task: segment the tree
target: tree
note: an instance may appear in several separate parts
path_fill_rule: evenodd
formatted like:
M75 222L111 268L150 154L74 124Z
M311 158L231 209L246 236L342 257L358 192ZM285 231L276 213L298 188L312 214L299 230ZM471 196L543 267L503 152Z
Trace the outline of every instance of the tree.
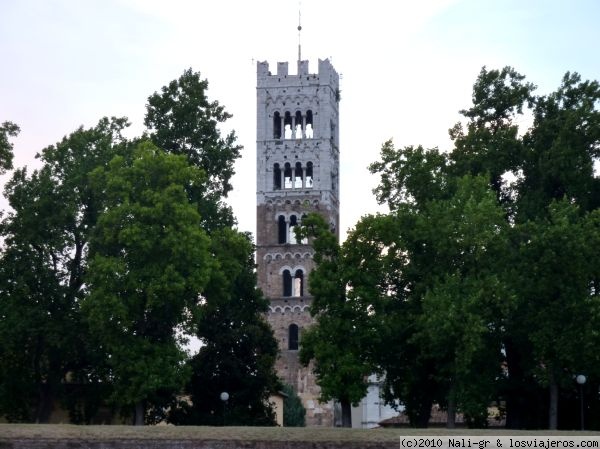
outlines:
M190 333L194 319L198 316L202 292L208 281L213 264L209 252L210 240L200 226L201 220L196 208L189 200L185 187L201 189L207 178L200 169L189 166L185 157L166 154L147 141L137 146L132 162L121 156L114 157L107 168L99 167L92 174L94 193L104 199L105 208L98 217L91 246L89 268L86 280L90 295L84 299L85 312L91 328L107 352L113 391L110 400L127 411L135 410L135 425L144 424L146 409L156 395L166 392L179 392L188 378L188 370L184 363L186 356L177 328Z
M466 176L457 180L456 192L447 200L430 202L417 220L418 240L431 247L436 254L437 261L427 277L425 294L419 299L422 303L422 313L418 319L419 332L415 338L428 355L436 360L438 380L447 390L445 401L448 409L448 426L453 427L456 407L463 412L469 424L480 427L487 425L488 404L495 398L496 381L501 375L503 329L514 301L507 287L503 267L505 261L506 239L504 212L499 206L486 178Z
M216 101L209 101L206 95L209 81L201 79L200 73L187 69L178 80L172 81L161 89L161 93L156 92L148 98L147 110L145 121L151 139L155 145L170 153L185 155L189 163L203 169L208 179L207 186L202 191L192 192L193 201L197 202L205 230L209 230L216 226L233 226L234 220L231 209L222 202L232 188L230 181L234 173L234 161L240 157L241 146L236 145L236 137L233 131L222 137L219 126L232 116Z
M265 305L253 283L249 241L231 229L235 221L230 207L222 201L230 190L234 163L241 149L233 132L223 137L219 128L230 116L222 106L206 97L207 82L190 70L148 99L147 135L164 149L149 146L142 138L127 143L120 133L128 124L126 119L102 119L94 129L79 129L60 142L41 151L43 167L29 175L25 169L16 170L6 192L15 213L9 213L0 226L5 248L0 258L0 303L2 307L0 356L15 363L0 367L0 412L13 420L46 422L56 401L69 408L73 422L91 422L99 405L109 398L130 415L136 405L138 424L145 416L149 423L161 418L191 374L193 369L182 349L187 332L196 332L199 325L212 329L210 319L230 320L226 314L208 314L202 323L201 306L214 303L216 309L230 307L230 316L239 315L238 328L226 328L231 334L222 338L231 347L236 338L248 339L242 359L247 373L258 373L247 399L256 403L272 385L275 348L272 333L260 315ZM8 163L12 148L7 139L19 130L7 121L0 131L0 155ZM193 248L177 258L176 251L185 251L175 243L167 248L160 232L171 235L186 234ZM269 420L270 409L260 403L251 419ZM228 276L234 279L226 296L217 286ZM123 303L114 310L103 308L118 298ZM129 319L135 335L120 325ZM149 297L156 310L143 308ZM208 258L208 251L219 252L219 258ZM146 311L146 316L135 321L135 314ZM242 268L237 271L228 268L238 263ZM236 301L237 294L245 296L245 302ZM14 407L15 398L20 398L21 407ZM149 256L168 255L156 261ZM141 264L144 255L153 262ZM156 297L164 293L163 304Z
M382 147L382 161L372 165L371 170L382 177L376 192L379 201L389 203L390 214L364 217L350 233L347 241L340 248L317 216L304 219L302 229L303 236L314 236L316 269L311 274L311 291L315 297L311 310L318 323L304 335L301 356L304 362L315 359L315 371L324 396L348 402L358 401L364 394L366 377L373 372L384 372L386 399L392 404L398 399L404 405L413 425L426 426L433 401L448 406L451 417L456 406L465 413L475 426L486 422L488 405L495 392L495 380L501 373L501 339L503 326L511 303L499 265L505 249L505 215L485 177L453 176L446 156L437 151L411 147L396 150L390 141Z
M565 344L553 326L558 324L548 317L548 321L538 321L536 317L543 315L555 304L564 310L577 310L575 304L587 297L583 284L595 284L591 258L584 264L569 264L569 269L557 270L563 255L572 254L575 261L580 260L568 249L579 241L571 240L563 252L550 250L553 244L550 240L538 240L556 229L557 202L570 201L581 216L598 207L599 182L593 171L600 146L600 113L597 109L600 98L600 88L598 82L582 81L579 75L567 73L558 89L547 96L533 96L534 85L524 82L524 77L509 67L498 72L483 69L474 86L473 106L463 113L470 120L465 133L460 125L451 130L456 144L451 154L456 174L472 173L490 176L490 183L496 189L506 211L509 237L513 275L509 277L517 302L512 314L507 323L507 332L504 338L508 375L503 393L507 404L507 423L509 427L538 426L542 423L535 408L540 399L535 388L548 388L550 392L549 408L550 428L556 428L559 389L568 385L563 370L570 370L563 361L556 361L560 367L553 375L549 370L547 344L556 344L559 348ZM537 242L537 254L555 254L554 258L545 258L545 270L567 273L579 293L575 295L560 288L550 288L558 277L551 276L538 284L540 261L531 259L533 242ZM532 109L534 123L526 133L519 133L515 118L526 106ZM577 221L572 217L564 223L562 230L569 235ZM588 316L595 317L594 301L585 301ZM533 323L540 333L529 332ZM541 250L542 241L549 245L547 250ZM516 178L512 183L506 182L511 177ZM533 338L537 333L545 338ZM541 365L546 375L540 375ZM589 234L588 241L596 241ZM579 282L581 276L587 280Z
M381 161L371 165L371 171L380 175L382 181L375 191L379 201L388 203L390 214L369 218L351 234L351 247L380 245L388 259L380 269L385 282L380 294L371 295L374 315L380 315L385 343L379 350L378 364L386 374L385 391L388 402L400 399L413 425L426 427L432 404L437 402L448 407L449 426L453 426L456 409L462 410L473 425L486 424L487 407L495 391L494 381L499 375L501 363L501 329L511 302L503 280L500 262L504 259L504 211L496 203L496 197L488 184L487 177L455 176L446 156L436 150L408 147L396 151L391 142L386 142L382 148ZM368 259L372 265L379 257L376 252ZM387 348L391 345L399 349L392 354Z
M283 386L282 390L286 395L284 402L283 410L284 414L283 419L283 427L305 427L305 420L306 410L304 407L300 398L291 386L287 384Z
M537 97L533 110L534 122L532 127L523 137L525 151L522 158L523 175L518 182L518 222L524 222L531 219L547 217L550 203L555 200L559 201L566 197L580 207L580 213L600 208L600 181L594 172L594 165L600 157L600 111L598 107L600 100L600 84L596 81L581 81L579 74L567 72L557 90L549 95Z
M548 404L549 427L556 428L561 388L568 395L575 371L587 371L593 380L600 366L590 347L595 346L600 286L596 256L600 235L597 220L600 186L595 170L600 150L600 85L568 73L557 91L546 96L534 96L535 86L509 66L499 70L482 69L473 88L473 106L460 112L468 119L466 125L459 123L449 130L455 146L448 154L413 146L397 150L390 141L382 145L381 160L370 165L371 172L380 175L380 183L374 192L379 202L388 204L390 213L362 218L341 247L325 245L324 258L314 278L322 303L315 308L320 325L303 342L320 349L322 360L337 361L332 355L346 349L342 344L353 341L347 353L356 366L356 371L339 368L352 382L333 375L338 367L333 363L320 365L320 383L330 390L358 384L360 366L385 373L384 390L388 403L400 399L413 425L426 426L433 402L447 407L451 425L455 409L463 412L470 425L486 426L488 405L496 397L506 401L508 427L540 426L539 404ZM529 107L535 120L528 131L519 130L518 118ZM345 328L335 321L336 315L349 323ZM540 395L545 389L549 394L547 400Z
M9 137L16 137L21 129L18 126L11 122L7 121L0 124L0 174L4 174L7 170L11 170L13 167L13 145L9 142Z
M101 206L89 188L87 175L91 168L107 163L115 154L123 150L122 130L127 124L126 119L104 118L94 127L86 130L80 128L57 144L46 148L39 155L44 165L29 176L26 169L17 169L4 190L13 210L2 220L1 231L5 247L0 260L0 307L2 315L0 322L0 359L7 361L0 370L0 412L12 420L46 422L56 401L65 401L66 379L85 379L85 388L78 401L70 401L70 410L74 420L88 421L93 413L93 403L99 389L102 366L94 341L81 319L80 302L85 294L84 277L89 235Z
M596 331L600 309L596 290L590 291L590 283L598 269L595 257L598 247L589 243L599 243L598 213L581 215L578 207L566 200L551 203L548 218L528 222L518 227L520 234L518 275L514 278L517 290L523 301L520 305L519 328L511 327L519 341L526 340L531 351L531 362L528 367L539 384L549 390L548 427L555 430L558 425L559 388L571 389L573 385L573 377L584 371L592 379L600 367L600 360L595 350L599 343Z
M449 156L453 164L453 171L458 177L466 174L489 176L491 186L497 193L499 199L504 205L511 200L511 193L505 181L507 173L515 174L522 167L523 145L518 136L518 126L515 119L518 115L522 115L525 107L532 105L535 100L533 93L537 86L524 81L525 77L511 67L505 67L500 70L488 70L483 67L473 87L472 104L471 108L459 112L469 120L466 127L459 123L449 130L455 145Z
M204 302L194 331L203 344L198 354L189 362L193 373L186 388L191 398L191 404L184 403L170 415L169 420L177 424L208 425L275 425L274 413L269 402L269 396L280 388L274 366L277 355L277 344L270 327L264 317L268 304L261 292L257 289L254 259L254 248L249 235L227 228L214 230L211 236L211 252L215 265L207 285L203 292ZM220 397L221 392L228 392L229 398L225 409Z
M367 376L373 372L373 367L368 358L370 351L364 344L371 341L374 330L369 325L368 309L363 307L359 299L346 292L347 283L344 271L343 258L335 236L331 231L323 217L316 214L311 214L303 220L298 238L312 238L315 251L314 259L317 266L310 274L311 293L314 298L310 308L311 314L315 319L316 323L304 332L301 345L300 360L306 366L314 359L314 371L321 390L321 400L326 401L334 399L340 402L342 411L342 427L351 427L351 405L356 404L365 396L367 388Z
M210 101L207 97L208 82L202 79L200 73L187 69L180 77L149 97L145 121L150 137L155 144L169 153L184 155L190 164L202 169L207 174L207 183L201 190L189 185L187 190L191 200L197 204L202 228L211 235L215 267L203 296L206 302L197 329L198 337L206 344L190 363L194 374L188 387L195 401L190 411L183 406L183 414L172 414L171 420L191 423L222 422L213 412L218 414L223 408L218 397L223 387L232 395L228 404L228 422L267 424L274 421L267 399L269 392L275 389L276 379L274 373L276 345L270 328L260 313L266 310L266 302L256 290L251 256L252 250L248 238L230 230L235 222L231 208L222 201L232 189L230 181L234 173L234 164L243 147L237 145L234 131L222 136L220 128L231 116L217 101ZM225 354L231 355L224 362L219 359ZM230 370L222 370L229 364Z
M379 273L378 290L371 295L371 300L379 317L379 327L383 344L377 348L376 358L381 369L385 371L384 396L389 405L401 400L412 426L427 427L433 402L443 402L445 397L442 386L434 375L436 361L421 350L415 339L419 331L417 324L422 312L422 304L419 298L425 294L427 284L423 280L430 268L436 264L436 254L433 246L426 244L413 234L416 227L416 218L426 203L447 198L448 163L447 156L435 149L426 150L422 147L406 147L397 151L392 142L384 142L381 151L381 160L372 164L369 170L380 175L380 182L374 192L379 203L388 203L390 213L362 219L349 238L349 244L366 254L361 259L362 271L369 265L371 273Z
M437 387L430 371L431 358L426 358L412 339L417 332L416 319L420 312L420 301L410 299L411 289L419 289L421 295L426 291L410 274L417 276L419 269L410 264L408 245L417 243L413 240L405 240L409 230L414 228L416 217L427 201L446 194L445 157L437 152L408 147L402 152L396 151L390 141L382 147L382 163L374 164L373 171L381 171L381 183L377 193L379 202L387 202L394 212L390 214L364 217L350 233L346 242L340 247L320 216L310 216L303 220L301 235L314 238L316 269L310 274L311 292L314 297L311 312L317 323L304 334L301 350L301 359L305 364L314 359L316 375L325 400L334 398L341 402L343 425L350 426L350 405L359 401L365 395L367 376L377 372L385 371L388 397L390 403L401 397L414 424L426 426L432 402L438 397ZM431 253L424 258L415 251L414 258L422 261L431 257Z

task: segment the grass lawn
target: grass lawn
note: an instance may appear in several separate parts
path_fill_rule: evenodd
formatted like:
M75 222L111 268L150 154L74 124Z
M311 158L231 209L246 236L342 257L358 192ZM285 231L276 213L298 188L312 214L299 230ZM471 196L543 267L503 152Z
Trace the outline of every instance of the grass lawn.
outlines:
M43 439L60 440L67 439L91 441L132 439L167 440L230 440L253 441L287 441L320 442L330 441L341 442L398 442L400 436L458 435L523 435L548 436L553 435L576 436L600 436L600 432L532 431L499 430L437 429L369 429L313 428L244 427L227 427L147 426L143 427L123 426L89 426L14 424L0 424L0 440L23 439Z

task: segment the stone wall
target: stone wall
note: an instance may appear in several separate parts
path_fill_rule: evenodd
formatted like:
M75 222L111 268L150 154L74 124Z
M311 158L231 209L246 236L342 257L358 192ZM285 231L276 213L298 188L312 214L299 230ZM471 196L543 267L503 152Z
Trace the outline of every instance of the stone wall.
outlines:
M70 439L57 440L41 439L3 439L0 435L0 449L305 449L309 447L313 449L339 449L343 448L354 449L397 449L399 443L395 442L384 443L380 442L355 442L349 441L337 442L327 441L323 442L281 441L262 441L208 440L164 440L132 439L124 440L120 439L97 441Z
M270 312L267 317L268 321L273 329L276 338L279 344L279 356L276 363L276 369L281 379L286 383L293 386L306 409L306 426L324 426L329 427L333 426L334 412L332 402L323 403L319 402L320 388L317 384L312 364L307 367L302 366L299 360L298 350L288 350L288 334L290 324L296 324L299 328L299 337L301 342L303 331L314 323L308 311L310 300L301 298L289 298L271 302Z

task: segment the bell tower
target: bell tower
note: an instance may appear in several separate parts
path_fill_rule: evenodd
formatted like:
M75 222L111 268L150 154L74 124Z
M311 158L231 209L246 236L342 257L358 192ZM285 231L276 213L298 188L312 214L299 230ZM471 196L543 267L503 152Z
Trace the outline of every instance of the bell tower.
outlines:
M312 301L308 276L314 266L312 248L307 241L297 241L293 228L299 225L305 215L315 211L324 216L338 234L339 217L339 77L329 60L319 60L317 73L309 73L308 61L298 60L297 75L288 74L288 62L278 62L276 74L270 73L268 62L257 62L257 263L259 286L270 301L268 318L279 344L279 356L276 367L282 381L292 386L301 398L307 411L306 420L308 426L314 425L333 426L333 404L319 403L318 398L320 391L311 368L302 367L299 362L298 351L303 331L313 323L308 309Z

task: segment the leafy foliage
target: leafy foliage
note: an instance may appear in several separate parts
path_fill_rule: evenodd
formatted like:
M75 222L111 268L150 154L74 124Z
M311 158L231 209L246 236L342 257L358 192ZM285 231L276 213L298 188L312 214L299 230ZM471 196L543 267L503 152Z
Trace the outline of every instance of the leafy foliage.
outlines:
M510 191L507 191L503 176L508 172L514 174L519 170L524 149L518 135L518 127L516 117L522 114L526 105L532 105L535 100L533 93L536 87L532 84L524 81L525 77L517 72L511 67L506 67L500 70L488 70L483 67L473 87L473 103L470 109L459 111L469 120L465 127L459 122L448 132L456 145L449 156L453 166L453 172L459 176L465 174L489 176L491 185L497 193L500 200L505 204L510 201Z
M350 406L359 402L366 394L367 386L367 378L373 368L367 357L371 352L365 344L370 344L377 330L369 325L369 312L358 296L346 298L347 276L343 262L345 256L341 251L336 238L321 215L311 214L303 220L299 238L312 237L317 267L310 275L311 293L314 297L310 310L317 323L304 332L301 346L300 359L305 366L314 359L314 371L321 389L321 400L326 401L332 399L338 400L342 407L342 426L351 427Z
M487 404L494 393L493 380L499 375L501 350L500 331L511 304L497 262L502 259L504 214L485 178L468 176L456 178L449 175L445 158L434 150L428 158L413 158L414 149L410 147L396 152L388 141L382 151L385 158L395 153L397 160L413 160L412 165L398 171L408 173L401 185L405 191L403 199L389 203L393 209L389 216L372 217L368 220L369 226L387 227L386 239L377 238L389 258L391 249L394 263L387 262L392 272L387 274L388 283L380 295L370 295L375 315L380 315L387 343L379 349L378 364L386 373L386 397L391 402L396 398L405 404L413 425L426 425L432 403L446 404L451 409L456 405L472 420L487 412ZM393 165L374 165L371 170L382 170L382 177L388 179L395 175ZM365 228L357 227L352 238L352 246L359 245ZM428 173L437 176L421 176L422 183L411 184L415 173ZM393 341L398 352L390 355L385 348ZM429 165L433 157L437 160L437 166Z
M151 144L143 142L138 145L130 162L119 156L115 157L106 169L98 168L92 174L95 193L105 199L105 209L98 218L90 250L90 268L86 280L90 293L83 303L91 328L107 352L114 391L110 401L123 408L151 400L152 395L164 390L178 392L186 380L185 352L180 348L176 328L190 329L193 317L198 315L200 295L208 280L212 264L209 254L209 239L200 226L200 216L187 197L186 186L200 187L206 181L202 171L188 165L184 157L166 154Z
M306 423L305 422L306 409L304 407L300 398L291 386L286 384L282 388L283 393L287 395L284 400L284 408L283 427L305 427Z
M455 147L447 153L418 146L395 149L391 140L383 144L380 161L371 164L370 170L381 178L374 192L379 202L388 204L390 213L363 217L341 247L315 245L320 264L314 284L317 294L314 313L320 324L308 337L309 346L328 345L330 359L342 349L341 341L359 349L360 356L349 350L357 370L351 377L359 387L359 367L385 373L385 398L390 403L400 400L413 425L426 427L433 402L447 408L451 425L455 411L462 411L471 426L487 426L487 408L496 398L505 400L508 427L540 427L547 418L550 428L557 428L557 415L569 424L569 416L557 414L559 399L573 397L573 374L585 372L593 385L597 385L598 359L591 348L597 347L599 272L595 254L598 250L598 177L595 172L600 144L599 83L580 80L579 75L567 73L557 91L546 96L534 96L535 86L509 66L499 70L482 69L473 88L473 106L462 111L467 123L458 123L449 131ZM348 386L333 364L320 364L320 380L327 392ZM534 119L530 130L518 129L528 107ZM334 317L342 317L348 325L338 333L347 337L338 341ZM539 405L548 407L545 418Z
M21 129L18 126L11 122L7 121L0 124L0 174L4 174L8 170L13 169L13 145L9 142L9 137L16 137Z
M3 219L1 229L5 245L0 262L0 297L2 316L0 323L0 359L12 362L2 364L0 371L0 412L12 420L46 422L54 402L65 398L64 384L68 374L71 379L86 378L85 388L79 399L69 403L74 421L89 421L96 408L92 404L99 389L103 370L102 359L95 347L93 338L82 321L79 305L86 291L83 279L87 267L86 258L90 233L101 205L90 189L88 175L90 169L107 163L116 154L124 150L121 132L127 124L125 119L103 118L94 129L79 129L55 145L47 147L39 156L45 165L28 176L26 169L17 169L6 186L5 193L13 210Z
M126 118L103 119L92 129L81 128L40 154L43 166L29 175L26 169L16 169L5 190L12 209L0 224L4 246L0 259L0 359L9 362L0 364L0 414L13 421L47 421L56 403L68 407L73 423L93 422L99 407L111 403L139 424L163 419L194 374L199 398L223 384L238 381L233 400L238 410L253 410L240 415L238 422L272 424L272 412L265 399L277 385L273 367L277 349L271 331L261 315L267 305L256 288L250 238L231 229L236 219L223 199L230 190L234 163L241 153L233 132L221 137L220 127L230 116L220 104L206 99L207 82L190 70L149 98L146 121L153 144L144 139L125 140L120 132L128 125ZM19 132L16 126L6 121L0 129L0 170L11 169L12 147L7 139ZM207 345L199 357L216 361L197 367L183 348L189 335L198 334ZM221 379L206 375L225 354L231 355Z
M277 345L270 327L264 318L268 303L256 286L256 275L254 271L254 248L248 235L229 229L219 229L211 235L211 250L216 266L203 293L206 299L197 323L196 334L204 345L190 363L193 373L186 389L191 394L191 404L180 404L180 408L171 413L170 421L179 424L211 425L274 425L274 413L268 401L270 394L280 388L273 364L277 356ZM229 399L225 408L220 398L221 392L228 392Z
M219 126L232 116L216 101L209 101L206 95L209 81L201 79L200 73L187 69L180 77L162 88L160 93L156 92L148 98L147 111L144 124L148 127L150 139L160 148L170 153L185 155L189 163L202 169L207 177L207 185L202 191L196 192L191 188L192 200L198 204L205 230L218 225L232 226L234 220L231 210L221 201L233 189L230 182L234 172L234 161L240 157L241 146L236 145L236 137L233 131L222 137Z
M532 108L533 124L526 133L517 133L515 125L511 144L513 164L501 159L510 153L507 148L492 158L497 169L489 172L491 183L495 185L493 173L517 177L513 183L502 185L502 196L509 224L513 272L508 280L518 303L507 324L508 331L504 342L507 358L507 422L510 427L539 426L542 420L532 421L533 413L529 413L521 398L530 397L530 403L536 400L528 394L534 389L527 384L550 389L549 427L557 428L559 386L569 391L573 386L569 379L581 364L574 360L585 358L585 345L568 347L567 341L595 341L595 334L585 325L570 333L557 330L577 319L579 312L592 318L597 316L597 305L588 287L595 282L597 268L593 257L582 260L588 250L580 245L582 237L590 242L597 241L592 227L583 224L594 219L586 214L598 207L598 181L593 168L598 156L600 124L599 119L600 90L597 82L581 81L580 75L567 73L557 91L545 96L522 95L527 89L522 76L514 73L511 78L519 82L509 84L507 93L498 96L491 80L481 79L476 84L484 95L474 101L472 120L479 125L465 134L465 139L476 139L481 128L493 128L494 120L482 112L479 103L503 110L506 97L514 99L511 114L504 114L504 122L510 126L526 104ZM477 164L482 161L482 153L468 158ZM558 280L569 288L557 287ZM478 148L490 148L484 141ZM593 372L588 363L586 372ZM558 308L569 315L559 314ZM556 348L548 352L548 345ZM583 228L593 233L586 235Z

